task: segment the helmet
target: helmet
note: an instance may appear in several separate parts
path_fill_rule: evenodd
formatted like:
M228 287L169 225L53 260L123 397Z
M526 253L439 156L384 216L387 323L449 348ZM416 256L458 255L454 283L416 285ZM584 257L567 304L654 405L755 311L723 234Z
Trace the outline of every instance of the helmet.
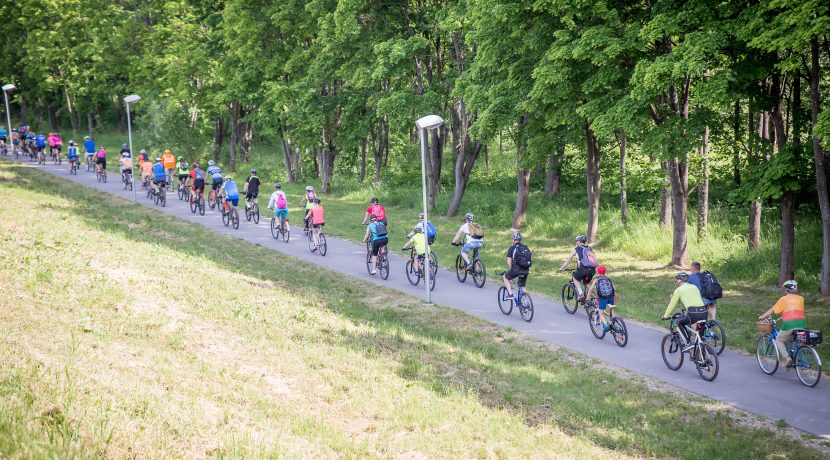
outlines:
M321 199L319 198L315 198L314 201L315 204L319 204L321 203Z
M227 182L232 180L232 177L230 176L225 176L224 181Z
M69 145L74 145L75 143L75 141L73 140L69 140Z
M416 226L413 228L413 232L416 233L421 233L423 232L423 228L422 230L421 226Z
M522 237L521 233L517 232L513 232L515 233L512 233L512 239L517 241L521 241Z
M160 157L156 157L155 160L156 162L160 162L161 160L161 158Z
M313 186L309 185L308 184L305 188L305 189L307 192L312 191L314 190Z
M676 272L675 278L676 280L680 280L684 282L687 282L688 280L688 274L685 272L678 272L677 274Z
M583 235L580 235L575 238L575 241L583 243L587 243L587 237Z
M371 221L375 221L377 220L377 216L374 214L370 214L369 219Z
M784 289L788 291L796 291L798 286L797 287L797 282L794 280L787 280L780 286Z
M179 163L185 163L186 165L185 159L180 157L179 159Z
M84 136L84 140L89 140L91 139L90 136Z
M601 265L600 265L596 267L596 272L601 275L604 275L606 272L606 267Z
M275 183L274 185L274 189L278 190L281 189L281 184L279 183Z
M465 221L469 222L473 221L475 216L474 215L473 213L468 213L464 215Z
M147 153L145 149L141 149L140 152L141 154L145 154Z
M214 166L215 164L214 160L209 160L208 163L209 166Z
M127 143L123 143L122 146L122 148L127 148L128 146L128 144Z
M256 175L257 171L256 169L251 169L250 172L252 175Z
M423 220L425 218L425 214L424 213L420 213L419 216L419 220Z
M377 203L379 202L378 198L374 197L373 196L370 200L370 203Z

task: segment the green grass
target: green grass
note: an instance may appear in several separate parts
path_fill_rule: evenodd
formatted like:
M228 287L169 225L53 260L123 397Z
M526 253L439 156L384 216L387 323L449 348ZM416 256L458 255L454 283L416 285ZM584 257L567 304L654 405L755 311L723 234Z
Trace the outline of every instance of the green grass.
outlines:
M775 434L773 421L761 429L748 428L739 414L726 406L692 396L658 391L645 379L598 366L594 361L538 342L447 308L423 308L418 300L342 276L253 245L72 184L36 170L0 162L0 236L0 300L0 441L0 458L75 457L391 457L617 457L818 458L824 455L796 438Z

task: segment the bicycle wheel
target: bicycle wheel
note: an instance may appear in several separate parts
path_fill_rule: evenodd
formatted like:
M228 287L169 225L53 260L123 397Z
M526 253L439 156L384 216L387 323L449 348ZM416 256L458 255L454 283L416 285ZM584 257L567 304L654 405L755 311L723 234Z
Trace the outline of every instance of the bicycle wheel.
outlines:
M220 207L220 212L221 210L223 224L227 227L229 225L230 221L230 216L229 212L226 212L223 207Z
M770 375L775 373L779 365L780 360L777 349L772 338L767 335L765 335L758 338L756 345L756 358L760 368L765 374Z
M811 388L817 385L821 377L821 367L820 360L817 353L812 347L804 346L799 348L796 358L795 367L797 375L802 384Z
M724 351L726 343L726 335L721 324L715 320L711 320L706 323L706 328L703 334L704 341L712 346L712 347L719 356Z
M162 191L161 191L160 196L161 207L166 207L166 192Z
M367 272L371 274L373 269L372 258L371 249L367 249L366 256L366 264Z
M327 245L326 241L325 236L322 232L319 235L319 244L320 242L319 248L320 254L321 256L325 256L327 251ZM388 276L388 263L387 265L387 278Z
M405 265L406 274L407 278L411 285L416 286L420 283L420 275L415 271L414 267L414 263L413 259L408 259Z
M189 205L190 209L193 214L195 214L198 207L198 204L197 200L193 199L195 200L190 200Z
M521 296L521 304L519 307L519 311L522 318L525 322L531 322L533 318L534 314L534 308L532 300L530 296L524 291Z
M285 220L281 220L281 228L282 228L281 232L283 240L285 243L289 242L290 236L290 229Z
M129 188L128 186L128 191L133 191L134 184L133 184L132 180L128 178L128 182Z
M182 188L181 185L178 188L177 194L179 199L182 200L184 199L184 191L183 186Z
M462 257L459 254L456 259L456 273L458 281L462 283L466 282L467 276L467 272L466 265Z
M308 245L310 252L314 253L313 248L314 250L313 232L309 231L307 234Z
M198 206L200 215L204 216L205 212L205 203L203 195L199 195L197 199L198 201Z
M480 288L483 288L486 282L486 268L484 263L480 259L476 259L473 264L473 280L475 285Z
M502 285L497 292L497 297L499 308L504 315L510 315L512 311L513 307L513 299L507 296L507 289Z
M384 252L380 255L379 266L379 271L382 279L386 280L389 276L389 259L385 249L384 248Z
M430 271L432 272L432 276L435 277L436 274L437 276L438 266L438 262L437 257L434 252L431 250L429 251Z
M603 324L601 320L599 312L595 309L592 309L588 317L589 326L592 333L597 339L603 339L605 335L605 331L603 329Z
M628 340L627 328L622 318L615 317L612 321L612 325L610 330L615 341L619 347L626 347Z
M245 213L246 220L250 222L252 220L252 216L251 212L247 204L244 206L245 210L244 209Z
M240 219L238 211L236 207L234 207L231 211L232 214L231 217L234 229L238 229L239 225Z
M208 203L209 208L212 210L216 207L216 204L215 199L210 199Z
M275 240L279 238L279 230L276 217L272 217L270 224L270 228L272 236Z
M663 338L661 344L661 352L664 363L670 370L678 370L682 366L684 358L681 347L674 338L674 334L666 334Z
M255 224L258 224L260 220L260 214L258 206L255 202L252 208L252 214L253 220Z
M107 181L107 176L106 171L102 171L102 179L103 183L106 183Z
M700 376L706 381L711 382L717 377L719 369L719 362L718 357L713 347L706 343L700 343L699 346L701 355L696 363L697 370Z
M158 206L160 201L160 195L156 193L153 194L154 204Z
M561 299L563 305L567 313L574 314L577 308L577 304L575 300L575 292L574 287L571 283L567 283L563 285Z

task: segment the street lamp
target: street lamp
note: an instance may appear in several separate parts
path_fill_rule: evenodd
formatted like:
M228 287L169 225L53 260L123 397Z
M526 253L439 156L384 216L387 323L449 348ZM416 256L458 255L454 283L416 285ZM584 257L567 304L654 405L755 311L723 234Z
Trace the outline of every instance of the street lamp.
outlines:
M426 236L428 219L426 178L426 136L428 130L435 129L441 126L444 121L439 115L429 115L419 119L415 122L416 126L419 130L421 149L422 177L422 188L423 204L424 222L423 229L424 235L427 240L425 259L425 273L426 305L432 305L430 283L432 275L430 267L430 248L427 235Z
M12 84L7 84L1 87L4 93L5 105L7 115L8 131L8 138L11 142L12 138L12 131L10 117L10 112L8 98L8 92L16 89L16 86ZM15 147L12 142L12 152L14 153Z
M131 161L133 161L132 187L134 194L134 203L137 203L136 176L135 171L135 166L136 166L134 162L135 156L133 153L133 149L131 133L131 129L130 106L131 103L136 103L141 100L140 96L133 94L125 97L124 100L126 107L128 126L128 136L130 153Z

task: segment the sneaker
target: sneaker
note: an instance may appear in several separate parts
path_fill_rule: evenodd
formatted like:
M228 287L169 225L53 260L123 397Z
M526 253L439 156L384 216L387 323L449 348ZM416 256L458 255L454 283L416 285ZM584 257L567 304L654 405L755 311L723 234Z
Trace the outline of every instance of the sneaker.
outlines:
M794 363L792 359L788 359L786 364L785 367L788 372L792 370L794 367Z
M603 333L607 332L609 331L611 327L610 324L606 323L603 327Z
M373 269L370 273L372 275L376 275L377 271Z

